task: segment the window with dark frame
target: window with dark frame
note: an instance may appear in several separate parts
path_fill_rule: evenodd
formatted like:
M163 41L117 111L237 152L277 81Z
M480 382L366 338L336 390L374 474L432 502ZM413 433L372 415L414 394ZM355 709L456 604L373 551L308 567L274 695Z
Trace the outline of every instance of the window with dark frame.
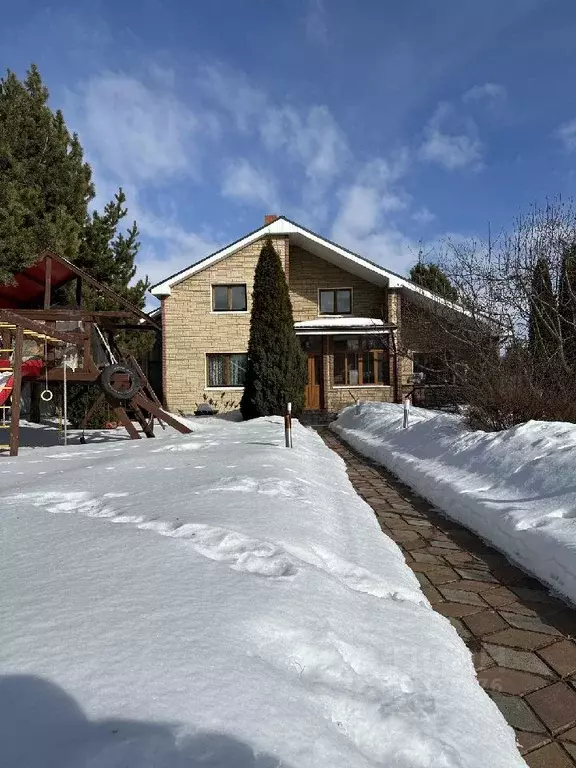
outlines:
M351 314L352 310L352 289L321 289L319 292L319 310L320 314L333 314L338 315L347 314Z
M207 354L207 363L206 367L207 375L207 387L213 387L223 388L230 387L244 387L248 357L246 353L224 354Z
M212 285L212 308L214 312L247 311L247 299L246 284L228 284L226 285Z
M340 337L334 336L333 341L334 354L333 359L334 363L333 378L334 386L390 385L390 358L386 339L366 337Z

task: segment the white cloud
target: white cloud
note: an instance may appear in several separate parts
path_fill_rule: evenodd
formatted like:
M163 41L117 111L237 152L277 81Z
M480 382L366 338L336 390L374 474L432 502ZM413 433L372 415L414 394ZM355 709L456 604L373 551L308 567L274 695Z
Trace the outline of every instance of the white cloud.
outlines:
M328 42L328 31L326 15L326 11L323 0L307 0L307 8L304 21L306 34L310 42L314 44L326 45Z
M422 225L426 225L430 223L436 219L436 216L428 208L424 206L413 213L411 217L415 222Z
M558 128L555 134L561 141L564 145L565 149L569 151L576 151L576 118L563 124Z
M341 204L332 228L331 237L337 242L364 256L384 265L395 271L404 272L414 261L418 246L398 228L390 218L390 214L406 208L409 204L410 198L404 190L398 187L398 183L408 170L408 157L405 150L401 150L395 157L388 161L381 158L374 159L361 168L354 183L340 192Z
M349 158L349 151L346 139L329 110L326 106L314 106L300 114L294 107L270 107L266 110L260 125L260 132L265 145L271 151L285 149L289 157L302 166L307 177L319 181L329 180L341 173Z
M222 192L224 196L251 203L262 205L271 210L278 206L278 198L275 181L263 171L255 168L245 157L231 162L227 166L224 173L222 185Z
M85 144L96 159L100 168L123 184L141 181L151 183L182 174L193 174L197 172L194 139L205 127L204 121L176 97L174 92L158 84L150 86L134 77L110 72L93 78L83 84L76 94L68 96L74 120ZM164 85L168 74L163 71Z
M479 170L482 166L483 146L477 136L476 124L470 119L462 119L448 103L441 103L426 127L424 133L424 140L419 149L419 156L424 161L438 164L448 170L457 170L468 168Z
M487 82L482 85L475 85L463 94L462 99L465 102L470 102L488 99L489 100L494 101L506 99L507 95L507 90L503 85L491 82Z

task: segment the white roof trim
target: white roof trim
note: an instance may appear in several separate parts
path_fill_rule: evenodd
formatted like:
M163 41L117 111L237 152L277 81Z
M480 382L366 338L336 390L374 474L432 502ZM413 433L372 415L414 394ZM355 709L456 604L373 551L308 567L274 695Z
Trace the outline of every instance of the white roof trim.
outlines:
M398 288L403 287L424 297L451 307L459 311L463 310L457 305L443 299L429 291L424 289L407 279L373 263L332 242L325 239L289 220L284 217L280 217L269 224L265 225L241 239L227 246L176 274L151 287L150 292L156 296L169 296L173 287L193 275L228 257L237 251L268 235L280 234L287 235L297 235L299 240L303 240L330 251L341 259L343 263L342 268L346 268L346 262L358 266L376 278L385 279L389 288Z

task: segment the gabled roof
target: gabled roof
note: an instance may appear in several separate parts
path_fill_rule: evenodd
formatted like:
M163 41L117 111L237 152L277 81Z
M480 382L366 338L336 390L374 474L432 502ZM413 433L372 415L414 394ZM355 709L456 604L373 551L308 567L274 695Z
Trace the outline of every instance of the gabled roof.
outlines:
M357 276L376 284L393 288L404 287L427 298L445 303L441 298L417 285L411 281L311 231L282 216L253 231L244 237L219 250L190 266L170 276L149 289L154 296L169 296L173 287L179 283L226 258L239 250L268 235L287 235L292 243Z

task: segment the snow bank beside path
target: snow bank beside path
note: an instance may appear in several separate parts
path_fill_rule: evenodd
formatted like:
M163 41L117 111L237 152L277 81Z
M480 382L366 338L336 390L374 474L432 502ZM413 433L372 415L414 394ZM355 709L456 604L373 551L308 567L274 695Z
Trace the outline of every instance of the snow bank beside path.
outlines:
M559 422L530 422L506 431L494 433L467 430L459 417L421 409L411 409L409 429L402 429L402 405L363 403L358 413L354 408L345 409L332 428L359 451L381 463L451 517L492 543L515 562L576 604L576 425Z
M514 768L526 765L515 748L514 734L476 680L470 654L446 619L432 611L396 545L381 533L371 509L353 492L342 461L311 431L295 425L294 450L284 449L282 420L268 419L242 424L210 419L196 423L194 434L153 440L43 449L0 463L2 557L0 561L0 754L2 768L193 768L486 768Z

